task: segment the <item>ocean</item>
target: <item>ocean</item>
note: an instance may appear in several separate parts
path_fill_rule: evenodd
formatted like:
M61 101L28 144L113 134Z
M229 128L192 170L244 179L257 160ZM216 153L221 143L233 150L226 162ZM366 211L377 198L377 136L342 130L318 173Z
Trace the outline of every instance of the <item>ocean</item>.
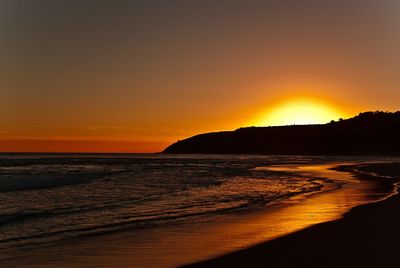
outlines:
M278 203L298 196L323 190L327 184L332 184L332 179L284 172L278 170L263 168L279 165L297 165L343 161L343 158L299 156L202 155L127 154L0 154L0 256L4 258L18 251L34 248L49 244L56 244L71 238L93 236L127 230L143 229L192 222L207 216L227 214L273 203Z

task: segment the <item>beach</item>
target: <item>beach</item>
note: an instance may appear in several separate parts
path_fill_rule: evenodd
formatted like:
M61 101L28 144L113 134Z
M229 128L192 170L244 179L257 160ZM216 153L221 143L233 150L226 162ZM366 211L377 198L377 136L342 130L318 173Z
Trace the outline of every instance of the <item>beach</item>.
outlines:
M188 267L400 267L400 254L398 250L398 244L400 240L400 215L398 211L400 204L400 197L397 192L385 200L355 207L345 214L343 218L334 221L318 224L305 229L247 249L239 251L211 260L187 266ZM364 167L357 167L362 173L356 173L359 178L365 180L375 180L381 175L381 180L385 180L390 183L395 183L400 174L400 164L390 164L386 163L371 165ZM374 176L363 173L368 172Z
M363 221L362 216L351 216L360 209L353 207L361 206L361 210L369 206L383 204L395 198L393 184L395 180L375 174L382 170L390 173L382 175L397 175L398 165L388 164L392 159L376 158L352 159L334 158L296 158L283 164L285 157L268 159L268 165L262 165L266 158L233 157L247 170L249 162L254 165L250 169L253 175L268 174L275 178L283 177L285 184L297 179L308 182L298 189L307 186L309 190L279 198L267 203L257 203L237 209L188 217L159 224L127 228L99 233L88 232L78 236L68 238L61 238L53 242L48 242L14 251L0 260L2 267L87 267L175 267L188 264L207 267L284 266L309 266L309 262L315 261L315 267L320 265L319 256L330 256L327 266L335 255L335 248L342 244L339 248L343 249L353 244L339 241L346 238L356 243L358 237L348 236L346 232L363 236L363 228L357 228L357 220L346 221L348 217ZM246 181L236 178L234 186L242 194L258 181L253 179ZM234 166L232 156L213 159L208 156L205 163L217 161L223 170L227 170L226 162ZM374 224L376 210L367 209L368 218L365 223ZM119 163L125 161L138 161L143 165L143 157L128 160L124 158L111 160ZM318 231L325 225L333 226L331 231ZM173 157L165 160L167 166L178 160ZM388 208L382 214L394 216ZM296 260L285 264L279 263L283 260ZM317 251L325 248L327 252L321 254ZM151 157L150 163L161 160ZM77 186L64 186L59 189L69 188ZM310 248L313 244L317 247L314 251ZM375 164L376 160L387 164ZM218 191L218 195L222 194L223 187ZM335 244L331 239L339 239ZM266 185L262 184L261 189L271 184ZM373 202L378 202L372 205L365 205ZM342 227L349 231L340 231ZM81 163L85 161L94 161L81 159ZM263 253L269 250L274 253ZM184 159L185 163L192 161ZM394 196L384 201L390 195ZM232 183L229 179L227 186ZM58 159L53 161L67 161ZM302 243L308 244L306 248ZM200 167L196 164L195 169ZM197 157L196 163L200 161Z

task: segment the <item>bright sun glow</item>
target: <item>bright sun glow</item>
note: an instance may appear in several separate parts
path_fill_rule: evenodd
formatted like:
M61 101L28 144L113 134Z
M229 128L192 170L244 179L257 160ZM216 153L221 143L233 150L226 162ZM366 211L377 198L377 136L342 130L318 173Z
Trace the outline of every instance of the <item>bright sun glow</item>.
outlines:
M274 106L268 109L263 115L260 120L257 120L257 125L262 126L292 125L321 124L329 122L332 120L337 120L344 115L339 111L333 107L323 102L311 100L294 100L292 101L284 102Z

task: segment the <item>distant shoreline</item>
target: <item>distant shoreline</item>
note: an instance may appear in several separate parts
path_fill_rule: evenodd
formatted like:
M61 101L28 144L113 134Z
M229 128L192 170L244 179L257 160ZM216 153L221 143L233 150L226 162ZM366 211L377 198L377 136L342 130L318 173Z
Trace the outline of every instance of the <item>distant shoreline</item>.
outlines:
M381 180L382 187L393 187L394 193L384 200L358 206L353 208L340 219L315 225L305 229L258 245L213 259L185 266L183 267L364 267L400 267L400 254L398 250L398 243L400 239L400 215L398 211L400 204L400 195L398 191L400 184L400 163L379 163L366 166L355 166L351 168L344 166L337 168L346 172L352 170L353 174L362 180ZM354 167L362 172L354 171Z
M288 155L388 155L398 156L400 152L400 112L393 113L377 112L366 112L352 118L322 125L304 125L261 127L252 127L240 128L234 131L224 131L200 134L177 142L167 147L163 152L175 154L247 154Z

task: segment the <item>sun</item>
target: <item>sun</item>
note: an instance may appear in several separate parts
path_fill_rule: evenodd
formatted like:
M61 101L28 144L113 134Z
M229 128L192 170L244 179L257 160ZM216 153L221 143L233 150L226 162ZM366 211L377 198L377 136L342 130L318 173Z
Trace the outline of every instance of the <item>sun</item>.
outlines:
M294 99L296 100L284 101L267 109L256 123L256 125L261 126L295 125L322 124L330 122L332 120L337 120L345 115L338 109L333 106L322 101L307 99Z

